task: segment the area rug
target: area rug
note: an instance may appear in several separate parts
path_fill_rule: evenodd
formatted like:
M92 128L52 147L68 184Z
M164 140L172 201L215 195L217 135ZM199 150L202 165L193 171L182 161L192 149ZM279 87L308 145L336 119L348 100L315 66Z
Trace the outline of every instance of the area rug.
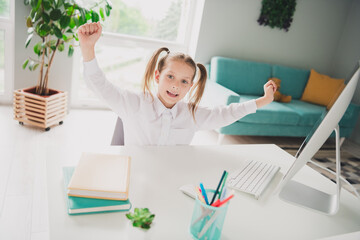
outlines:
M355 195L356 195L354 191L357 191L358 195L360 195L360 158L356 157L349 153L345 151L341 151L340 157L341 167L341 176L345 178L349 182L347 183L342 182L342 187ZM323 167L332 170L334 173L336 169L336 150L332 147L329 146L321 148L318 152L311 160ZM320 173L328 178L336 184L336 176L310 162L306 164L311 167ZM294 149L291 147L283 147L284 150L295 156L298 148ZM348 183L352 184L350 187Z

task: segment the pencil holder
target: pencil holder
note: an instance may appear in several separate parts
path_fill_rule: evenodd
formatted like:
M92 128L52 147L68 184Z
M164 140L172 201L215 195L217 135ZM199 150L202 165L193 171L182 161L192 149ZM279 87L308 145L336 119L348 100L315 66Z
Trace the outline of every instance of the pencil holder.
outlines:
M222 207L213 207L202 202L197 197L196 199L190 227L190 233L194 239L205 240L207 239L210 240L220 239L223 226L229 202L225 203ZM206 189L206 191L209 201L211 200L215 191L211 189Z

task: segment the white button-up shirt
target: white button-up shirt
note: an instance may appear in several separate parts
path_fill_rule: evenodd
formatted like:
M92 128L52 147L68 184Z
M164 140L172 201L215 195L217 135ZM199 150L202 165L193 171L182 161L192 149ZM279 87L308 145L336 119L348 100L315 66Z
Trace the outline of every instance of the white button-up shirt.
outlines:
M188 107L188 103L181 101L177 103L170 109L165 107L155 94L153 100L149 94L136 93L123 89L117 87L107 80L104 74L98 65L96 58L88 62L84 62L84 76L86 84L101 98L105 101L110 108L122 119L124 128L124 139L125 145L175 145L190 144L195 132L199 130L207 130L220 128L226 126L251 113L255 113L257 108L255 100L251 100L243 103L233 103L227 106L219 106L212 109L199 106L195 114L195 122Z

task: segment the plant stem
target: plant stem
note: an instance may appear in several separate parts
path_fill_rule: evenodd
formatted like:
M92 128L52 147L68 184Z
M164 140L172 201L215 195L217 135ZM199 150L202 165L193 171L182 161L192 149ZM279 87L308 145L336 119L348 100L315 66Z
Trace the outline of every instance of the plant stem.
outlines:
M58 46L60 42L60 39L57 40L55 51L54 49L50 59L48 63L48 66L45 74L44 81L45 95L48 95L49 91L48 86L47 88L48 82L48 77L50 68L55 54Z

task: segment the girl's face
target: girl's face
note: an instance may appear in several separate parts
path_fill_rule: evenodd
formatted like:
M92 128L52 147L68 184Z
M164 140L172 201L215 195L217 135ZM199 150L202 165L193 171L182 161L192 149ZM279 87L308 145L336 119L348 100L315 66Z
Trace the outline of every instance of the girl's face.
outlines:
M184 98L193 85L192 79L194 75L194 69L184 62L175 60L170 60L165 66L161 73L157 69L155 72L155 80L158 84L158 96L161 101L164 105L164 106L168 108L172 108L177 102Z

